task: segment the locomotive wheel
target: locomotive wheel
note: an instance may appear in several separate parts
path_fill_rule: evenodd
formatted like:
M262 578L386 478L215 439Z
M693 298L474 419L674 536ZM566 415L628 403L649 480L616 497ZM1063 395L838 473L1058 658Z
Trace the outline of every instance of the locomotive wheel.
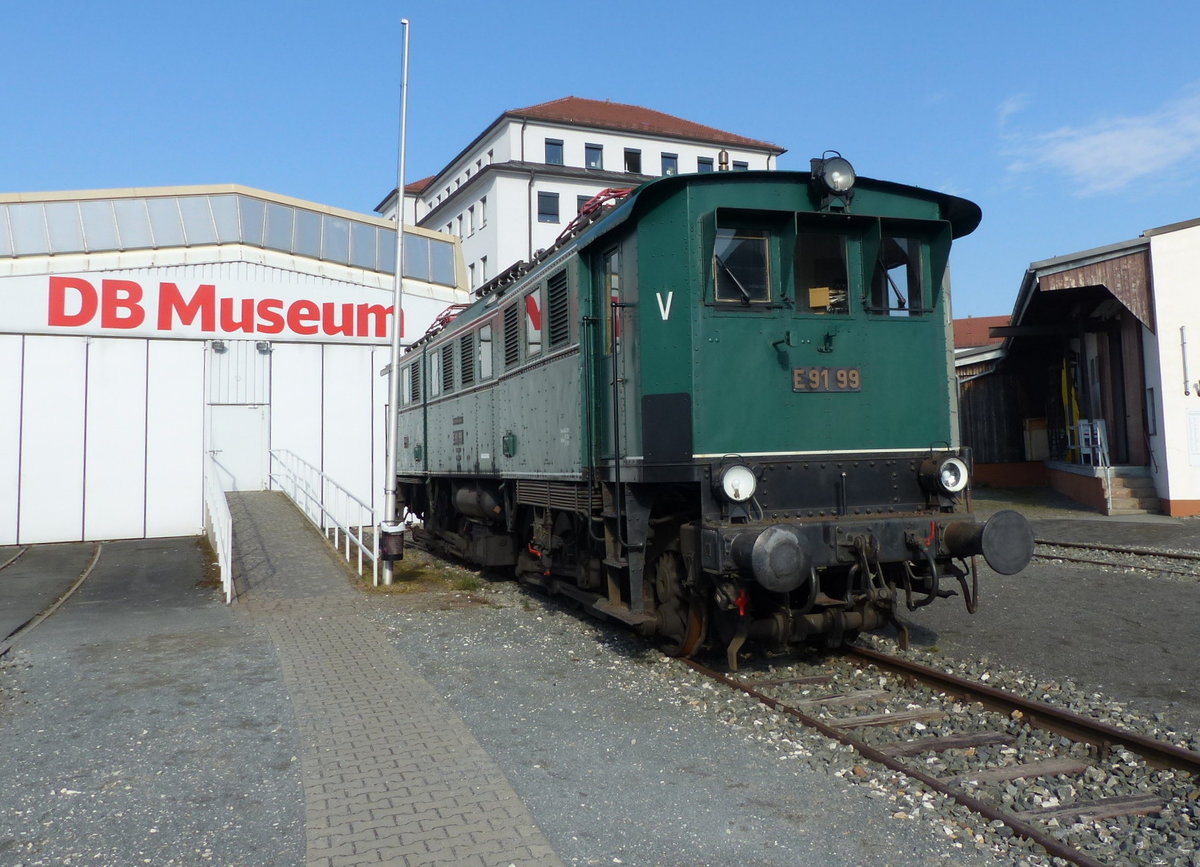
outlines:
M656 559L654 569L654 585L657 604L658 632L664 639L663 651L671 656L689 657L700 647L705 637L707 622L706 614L707 608L702 599L684 587L683 580L686 574L686 565L678 551L666 551Z

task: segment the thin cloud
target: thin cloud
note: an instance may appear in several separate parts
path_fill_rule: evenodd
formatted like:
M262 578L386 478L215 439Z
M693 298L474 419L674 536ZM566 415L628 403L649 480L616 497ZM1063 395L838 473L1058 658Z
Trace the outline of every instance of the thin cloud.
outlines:
M1200 92L1196 92L1145 115L1105 119L1086 126L1064 127L1048 132L1024 137L1010 155L1009 171L1013 173L1048 171L1066 175L1074 181L1079 195L1112 192L1180 165L1200 154Z
M1004 127L1012 116L1020 112L1027 106L1029 101L1026 95L1022 94L1014 94L1001 102L997 109L997 119L999 127Z

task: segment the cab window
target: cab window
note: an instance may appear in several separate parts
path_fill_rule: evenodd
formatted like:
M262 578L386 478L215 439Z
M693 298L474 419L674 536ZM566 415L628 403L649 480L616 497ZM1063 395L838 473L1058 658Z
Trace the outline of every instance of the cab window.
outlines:
M807 232L800 232L797 236L794 261L797 306L800 311L821 314L849 314L849 285L845 237L839 234Z
M867 308L869 312L879 315L898 316L917 316L929 312L927 304L929 296L925 286L923 259L924 244L921 239L910 237L885 235L882 240L878 259L874 267Z
M714 242L713 259L714 298L717 303L733 303L746 305L770 303L772 299L769 238L766 230L749 228L717 228Z

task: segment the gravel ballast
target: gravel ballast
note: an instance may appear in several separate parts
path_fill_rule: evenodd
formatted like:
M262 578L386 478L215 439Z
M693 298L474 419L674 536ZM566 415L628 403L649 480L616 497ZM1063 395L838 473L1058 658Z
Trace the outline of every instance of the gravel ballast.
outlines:
M376 616L403 653L442 692L509 777L561 857L569 864L818 864L822 865L1047 864L1027 843L990 833L986 823L940 797L921 792L889 772L880 778L845 747L781 722L779 714L704 678L621 629L592 621L511 584L493 584L472 595L479 605L404 612L404 598L382 599Z

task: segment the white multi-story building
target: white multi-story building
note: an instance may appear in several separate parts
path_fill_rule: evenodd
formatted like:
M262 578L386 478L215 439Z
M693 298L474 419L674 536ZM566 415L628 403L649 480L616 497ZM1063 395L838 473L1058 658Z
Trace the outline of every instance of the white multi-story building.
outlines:
M642 107L573 97L504 112L437 174L406 185L403 199L406 223L459 236L472 289L516 262L532 259L537 250L550 247L587 201L607 188L629 188L662 175L723 170L775 170L777 157L785 150L773 144L730 133ZM391 219L396 219L397 191L393 189L375 210Z

